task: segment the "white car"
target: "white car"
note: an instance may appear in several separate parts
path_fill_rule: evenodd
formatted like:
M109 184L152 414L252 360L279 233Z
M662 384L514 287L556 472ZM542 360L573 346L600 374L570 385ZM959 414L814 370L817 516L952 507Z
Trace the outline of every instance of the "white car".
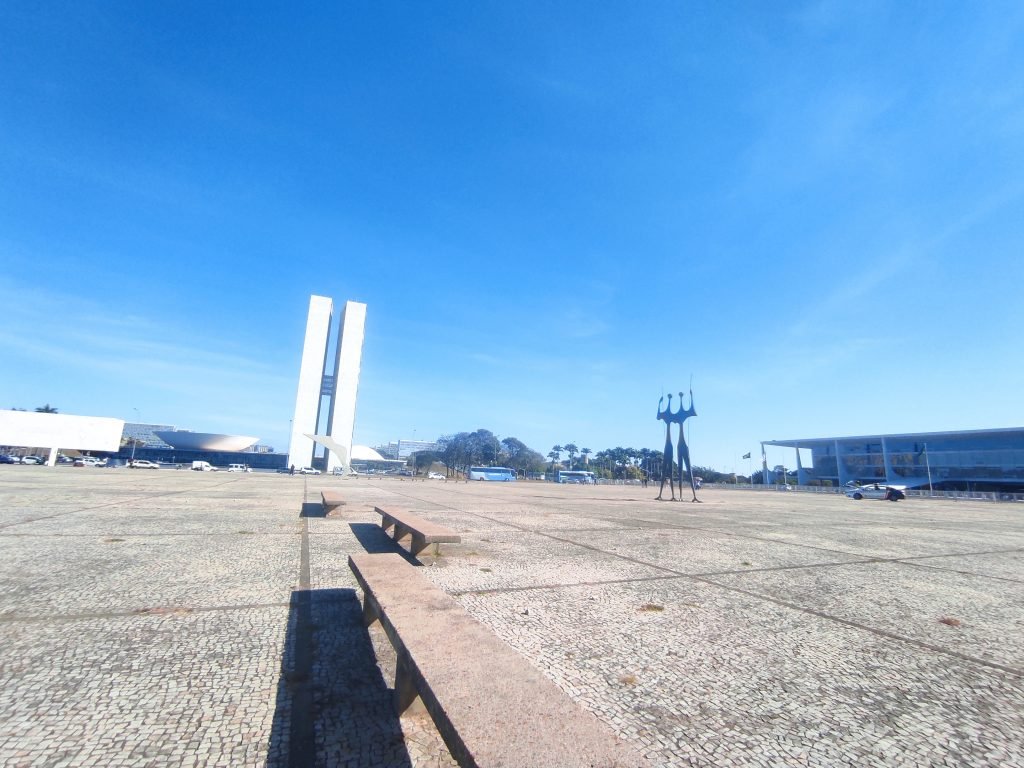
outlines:
M435 480L446 480L445 475L437 472L428 472L428 479Z
M310 467L302 467L294 469L296 474L311 475L321 475L321 471Z
M227 471L230 472L252 472L251 468L244 464L230 464Z
M855 485L847 488L845 495L858 501L864 498L886 500L895 502L906 498L905 492L905 486L897 486L874 483L861 486Z
M151 461L138 459L130 462L128 466L134 468L160 469L159 464Z

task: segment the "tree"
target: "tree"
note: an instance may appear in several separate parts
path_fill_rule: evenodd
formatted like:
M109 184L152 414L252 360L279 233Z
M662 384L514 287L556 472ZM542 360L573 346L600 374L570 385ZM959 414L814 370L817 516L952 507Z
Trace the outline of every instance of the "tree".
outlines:
M701 477L704 483L734 483L734 475L720 472L709 467L693 466L692 470L694 477Z
M444 464L450 478L458 468L468 472L469 467L478 465L501 466L508 466L520 472L535 471L543 471L545 464L544 457L514 437L499 439L491 430L479 429L471 433L465 432L442 436L437 439L436 458Z
M472 456L471 464L478 463L489 466L500 466L500 441L491 431L484 429L478 429L470 435L470 452Z
M551 459L551 471L554 472L555 463L560 460L560 446L555 446L559 450L552 449L547 455L548 458Z
M569 443L562 447L567 452L569 456L569 468L574 470L574 459L575 455L579 452L579 448L573 443Z
M544 457L531 449L519 440L512 437L501 439L501 444L504 449L503 463L507 462L508 466L522 473L543 471L545 463Z
M452 435L443 435L436 440L437 445L436 450L440 461L445 465L447 474L450 477L454 475L455 471L460 464L462 449L464 442L464 438L468 436L465 432Z
M538 452L528 448L525 453L520 455L517 466L517 468L525 472L532 472L539 473L544 471L546 463L544 457Z
M418 451L410 454L409 460L412 464L415 471L418 474L425 470L429 471L430 467L439 459L433 451Z
M580 452L585 464L589 465L589 457L593 452L588 448L581 448Z
M561 457L561 452L565 449L560 445L555 445L547 456L551 459L551 470L553 473L556 463L560 463Z
M55 414L58 413L58 408L50 406L48 403L43 406L35 408L35 412L40 413L51 413Z
M520 456L529 449L526 445L516 438L512 437L507 437L500 441L510 467L515 467Z

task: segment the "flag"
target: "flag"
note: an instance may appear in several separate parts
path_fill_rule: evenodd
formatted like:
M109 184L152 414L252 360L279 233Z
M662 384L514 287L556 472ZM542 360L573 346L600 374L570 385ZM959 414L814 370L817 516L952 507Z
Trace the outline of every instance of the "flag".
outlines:
M742 456L742 459L750 459L751 457L751 453L748 452Z

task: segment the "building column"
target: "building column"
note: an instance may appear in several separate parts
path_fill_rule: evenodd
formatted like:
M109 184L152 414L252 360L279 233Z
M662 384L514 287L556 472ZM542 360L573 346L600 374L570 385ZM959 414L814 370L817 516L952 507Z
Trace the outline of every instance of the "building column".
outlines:
M795 448L796 454L797 484L803 486L808 484L808 474L802 465L799 444Z
M326 470L331 473L337 466L347 473L350 469L362 351L365 329L366 304L347 300L343 311L336 353L332 393L328 424L328 433L344 450L346 455L342 457L329 450Z
M315 449L315 442L306 435L316 434L319 418L325 365L328 347L330 326L333 312L333 302L329 297L310 296L309 308L298 382L295 408L290 437L288 461L289 466L311 466Z
M841 452L839 440L835 440L835 451L837 467L837 474L840 487L844 486L851 479L843 459Z

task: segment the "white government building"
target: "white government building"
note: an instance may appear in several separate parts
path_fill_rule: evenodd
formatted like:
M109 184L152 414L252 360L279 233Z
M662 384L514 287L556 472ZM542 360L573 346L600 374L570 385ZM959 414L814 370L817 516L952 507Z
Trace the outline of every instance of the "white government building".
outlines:
M328 372L328 345L335 306L330 298L313 295L310 300L287 458L283 466L312 466L315 462L328 471L351 472L351 460L382 461L382 456L366 446L352 446L367 305L352 301L346 302L342 311L332 370ZM0 410L0 446L25 447L44 451L47 465L55 465L59 450L66 450L115 454L121 451L125 436L133 439L133 445L142 445L140 456L175 461L203 452L217 453L220 457L251 449L259 438L179 430L165 425L126 424L122 419L9 410ZM326 450L325 457L317 459L317 445Z

